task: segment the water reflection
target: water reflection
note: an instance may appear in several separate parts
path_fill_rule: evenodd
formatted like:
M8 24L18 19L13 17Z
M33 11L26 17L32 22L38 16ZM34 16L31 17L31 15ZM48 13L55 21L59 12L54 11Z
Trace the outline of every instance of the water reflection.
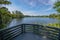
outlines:
M22 23L23 18L19 19L12 19L12 21L6 26L9 27L15 26Z
M24 23L27 24L40 24L45 25L51 23L60 23L60 20L51 18L44 18L32 17L26 17L22 19L20 19L16 20L18 19L13 19L12 22L10 22L9 26L13 26Z
M45 25L51 23L51 24L56 23L60 23L60 20L52 18L46 18L34 17L24 17L26 18L18 19L12 19L11 22L7 25L8 26L4 28L6 28L10 27L24 23L27 24L38 24Z

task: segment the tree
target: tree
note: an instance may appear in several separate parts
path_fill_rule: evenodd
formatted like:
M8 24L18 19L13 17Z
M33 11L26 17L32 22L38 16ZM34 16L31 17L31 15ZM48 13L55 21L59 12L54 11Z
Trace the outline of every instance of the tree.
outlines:
M6 15L10 13L6 7L2 7L2 5L7 5L11 4L11 2L7 0L0 0L0 26L3 22L4 21L5 23L5 18L8 16ZM4 15L3 16L3 14L4 14Z
M5 5L11 4L11 2L7 0L0 0L0 4Z
M60 0L58 0L54 5L54 7L52 8L56 9L56 11L60 13Z
M20 18L24 17L23 13L19 11L16 10L16 11L11 12L13 13L12 16L14 18Z
M57 16L57 14L53 13L54 14L50 14L49 17L54 18L58 17Z

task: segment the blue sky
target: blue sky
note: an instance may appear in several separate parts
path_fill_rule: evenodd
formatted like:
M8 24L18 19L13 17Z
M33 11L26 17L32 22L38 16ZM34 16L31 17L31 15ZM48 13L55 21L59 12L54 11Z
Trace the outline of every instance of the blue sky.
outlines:
M53 4L57 1L55 0L9 0L13 3L10 5L6 6L9 10L10 11L19 10L20 11L25 15L48 15L53 13L57 13L56 12L53 8Z

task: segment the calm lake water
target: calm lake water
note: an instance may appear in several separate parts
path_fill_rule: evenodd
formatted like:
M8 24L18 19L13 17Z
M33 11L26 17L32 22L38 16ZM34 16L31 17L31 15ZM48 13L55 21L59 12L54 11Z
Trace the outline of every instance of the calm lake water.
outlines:
M26 24L37 24L46 25L50 23L60 23L60 20L52 18L47 18L35 17L24 17L26 18L18 19L13 19L7 26L7 27L11 27L16 25L23 24L23 23Z

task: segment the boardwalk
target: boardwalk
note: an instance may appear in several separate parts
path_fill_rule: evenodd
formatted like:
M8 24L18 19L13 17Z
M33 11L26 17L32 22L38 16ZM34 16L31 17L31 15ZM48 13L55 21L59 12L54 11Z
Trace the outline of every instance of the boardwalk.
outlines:
M0 40L60 40L60 28L51 27L45 26L34 24L22 24L20 25L14 26L14 27L1 30L0 31Z
M50 40L47 38L42 37L44 36L39 36L33 33L24 33L26 34L21 34L23 35L18 36L11 40Z

